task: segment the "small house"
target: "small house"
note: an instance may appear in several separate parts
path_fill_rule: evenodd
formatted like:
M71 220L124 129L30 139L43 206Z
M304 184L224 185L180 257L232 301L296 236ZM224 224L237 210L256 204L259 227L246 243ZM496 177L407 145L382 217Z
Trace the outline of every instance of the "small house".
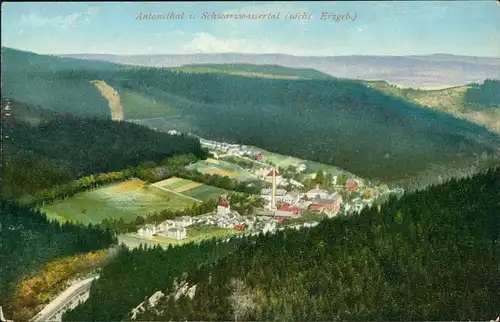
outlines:
M167 230L167 237L172 238L177 240L181 240L187 238L187 233L185 228L175 227Z
M311 199L320 198L328 198L329 194L328 191L319 188L319 185L316 185L318 186L314 189L312 189L307 192L306 193L307 198Z
M357 191L359 188L359 182L357 180L353 179L348 179L345 184L345 188L349 191Z

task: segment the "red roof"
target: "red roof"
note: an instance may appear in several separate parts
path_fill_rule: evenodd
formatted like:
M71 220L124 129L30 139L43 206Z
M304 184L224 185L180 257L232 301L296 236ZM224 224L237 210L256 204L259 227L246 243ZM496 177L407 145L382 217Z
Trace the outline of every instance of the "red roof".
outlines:
M312 210L321 210L326 207L324 206L326 205L316 204L312 204L308 207Z
M278 171L274 169L275 170L272 170L266 175L269 176L273 176L273 171L274 171L275 176L280 176L279 172Z
M255 160L262 160L263 156L261 153L258 153L255 158L257 159Z
M222 201L219 201L219 206L226 207L226 208L230 206L230 205L229 201L224 200L220 200Z
M295 207L288 204L282 204L278 206L277 209L283 211L287 211L297 213L301 212L302 210L301 208Z
M237 225L233 227L234 229L235 230L240 231L244 230L247 226L244 222L243 224Z

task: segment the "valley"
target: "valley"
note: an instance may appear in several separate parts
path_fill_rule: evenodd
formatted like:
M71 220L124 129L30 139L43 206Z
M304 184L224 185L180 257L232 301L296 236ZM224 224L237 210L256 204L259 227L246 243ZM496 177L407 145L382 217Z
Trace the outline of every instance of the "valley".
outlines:
M361 55L313 56L272 53L274 44L259 54L233 52L245 42L196 32L189 43L178 41L189 36L182 30L157 31L133 44L133 51L147 48L150 54L43 54L2 46L0 240L0 314L15 321L236 321L351 320L356 321L484 320L498 313L500 281L500 59L453 54L391 55ZM89 32L100 31L92 48L75 32L73 51L93 48L90 52L121 50L118 28L98 46L110 30L91 25L108 4L91 7L81 3L83 9L63 18L62 11L50 18L39 18L21 8L23 28L15 33L20 41L36 31L27 25L35 24L40 29L58 27L54 40L85 25ZM202 52L193 54L157 54L149 41ZM151 26L136 27L132 20L122 27L132 39ZM340 34L352 36L376 27L355 27ZM348 42L357 42L357 35L334 49L347 52ZM214 54L201 50L206 46L224 51ZM304 30L286 41L291 44L303 36ZM410 47L400 39L393 50ZM369 39L355 48L374 47ZM274 43L262 35L259 44ZM118 6L108 13L121 13ZM41 36L40 44L51 42ZM73 45L60 40L67 49Z

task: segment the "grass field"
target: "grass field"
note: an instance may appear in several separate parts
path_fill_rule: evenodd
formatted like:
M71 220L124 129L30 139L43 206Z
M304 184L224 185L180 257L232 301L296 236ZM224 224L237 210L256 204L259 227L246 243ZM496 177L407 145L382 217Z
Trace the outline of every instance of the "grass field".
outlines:
M216 187L203 184L189 180L180 178L170 178L166 180L163 180L154 184L160 186L163 188L171 190L196 199L202 200L206 200L219 197L229 191Z
M139 215L147 215L153 212L158 212L165 209L183 209L193 204L192 200L157 188L153 186L144 187L144 182L137 180L132 180L121 183L77 194L69 199L57 202L43 207L41 210L46 212L49 217L62 221L72 221L81 222L85 224L93 223L97 223L106 218L113 218L117 219L122 218L126 221L132 221Z
M234 179L242 181L254 180L256 177L255 175L248 171L235 164L226 161L218 160L208 159L206 160L201 160L195 163L188 166L187 169L192 170L196 170L202 173L207 174L215 174L223 176L227 176Z

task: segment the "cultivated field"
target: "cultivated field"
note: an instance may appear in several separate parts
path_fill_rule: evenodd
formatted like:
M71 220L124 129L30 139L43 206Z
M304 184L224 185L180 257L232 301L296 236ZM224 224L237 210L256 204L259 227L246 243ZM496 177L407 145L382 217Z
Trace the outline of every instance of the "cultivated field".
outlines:
M207 200L212 198L216 198L228 192L223 189L216 187L203 184L189 180L184 179L180 178L169 178L169 179L158 182L154 184L163 188L168 189L177 193L197 199L202 200Z
M46 212L49 217L62 221L72 221L81 222L85 224L93 223L97 223L106 218L113 218L117 219L122 218L126 221L132 221L139 215L143 216L166 209L171 209L176 210L183 209L195 203L188 198L153 187L155 186L144 187L144 182L139 180L131 180L125 182L77 194L69 199L45 206L41 209Z
M255 175L248 171L235 164L226 161L210 159L205 160L201 160L195 163L188 166L187 169L192 170L196 170L202 173L206 174L226 176L236 180L245 181L256 179Z

